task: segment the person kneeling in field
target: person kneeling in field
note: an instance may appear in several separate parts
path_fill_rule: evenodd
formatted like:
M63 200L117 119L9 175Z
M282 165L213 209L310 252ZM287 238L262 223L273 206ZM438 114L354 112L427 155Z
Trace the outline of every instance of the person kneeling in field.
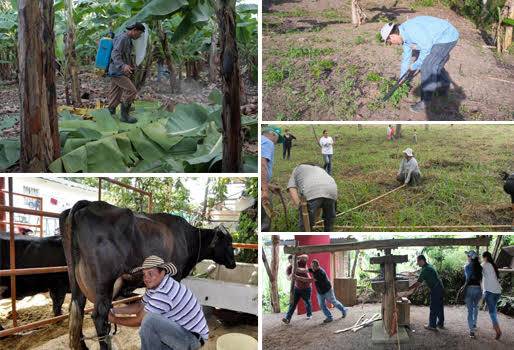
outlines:
M299 228L301 232L306 230L303 219L300 196L304 196L307 201L310 227L311 232L316 219L316 213L319 209L323 209L324 231L328 232L332 231L333 224L336 213L337 185L334 179L324 170L315 164L309 163L304 163L297 166L293 171L288 183L288 190L291 198L295 206L299 208Z
M397 176L397 180L402 183L406 184L414 185L412 186L418 185L421 181L421 175L417 160L414 157L412 148L408 148L403 151L404 158L401 161L399 170Z

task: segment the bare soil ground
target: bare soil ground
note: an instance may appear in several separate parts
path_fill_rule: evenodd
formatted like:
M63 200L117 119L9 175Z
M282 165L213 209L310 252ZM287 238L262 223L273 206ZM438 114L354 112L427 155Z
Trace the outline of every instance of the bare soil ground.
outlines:
M338 334L332 333L337 330L352 326L364 312L369 317L376 313L380 313L381 304L362 304L350 308L346 319L335 318L334 322L326 325L322 323L324 316L321 311L315 312L312 320L307 320L304 315L300 316L294 315L290 324L286 325L281 322L283 314L264 314L262 319L263 329L263 350L312 349L320 350L325 349L396 349L397 346L373 345L371 339L371 327L367 327L357 332L346 332ZM478 331L476 339L469 338L466 318L467 310L465 306L459 306L445 307L445 325L447 329L436 332L425 330L422 326L428 322L429 307L412 306L410 310L411 329L408 333L410 338L409 343L401 344L401 349L512 349L514 345L514 318L499 314L499 320L503 333L502 338L498 341L494 340L494 332L487 312L480 310L478 318ZM339 311L332 311L334 316L339 315Z
M16 335L0 338L0 349L19 350L31 349L44 350L68 350L68 319L60 322ZM226 333L243 333L258 339L258 332L257 325L242 323L231 325L221 322L218 314L213 312L211 308L204 308L210 329L209 340L202 349L215 350L217 338ZM39 294L32 297L28 297L18 302L20 325L52 317L51 301L48 294ZM112 339L113 350L135 350L140 349L140 340L137 328L118 326L118 333ZM10 318L10 299L3 299L0 303L0 323L4 328L13 327ZM83 332L86 337L94 337L96 333L90 314L87 314L84 318ZM88 347L92 350L98 349L98 343L94 340L86 340ZM67 313L69 307L70 295L68 294L63 306L63 313ZM88 301L86 308L92 306Z
M263 19L263 120L469 120L512 120L514 116L514 54L498 56L493 49L488 48L487 34L479 31L471 21L442 6L420 8L412 6L415 1L360 1L369 21L355 29L351 23L349 1L342 2L334 0L282 0L264 8ZM409 105L419 99L419 77L415 78L409 95L394 106L389 102L384 105L377 102L380 96L379 83L373 79L373 74L388 78L398 78L402 49L397 46L385 46L375 38L384 23L393 20L400 23L418 15L430 15L448 20L460 31L460 38L446 66L453 83L448 98L439 97L434 99L434 109L417 115L409 111Z

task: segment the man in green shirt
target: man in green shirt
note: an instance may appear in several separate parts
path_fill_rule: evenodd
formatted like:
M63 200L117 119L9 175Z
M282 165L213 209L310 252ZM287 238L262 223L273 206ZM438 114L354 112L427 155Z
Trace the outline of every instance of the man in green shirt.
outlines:
M409 291L413 291L422 285L424 281L430 290L430 309L429 324L424 327L429 330L437 331L437 327L444 330L444 302L443 304L444 292L443 285L436 270L432 265L428 264L424 255L419 255L417 258L417 265L422 268L418 280L413 285L409 287Z

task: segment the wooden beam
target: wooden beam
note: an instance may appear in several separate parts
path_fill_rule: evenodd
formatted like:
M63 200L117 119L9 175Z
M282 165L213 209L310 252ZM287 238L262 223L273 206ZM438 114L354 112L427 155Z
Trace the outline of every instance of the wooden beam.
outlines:
M408 255L386 255L384 256L371 257L370 260L370 264L376 264L397 263L403 263L408 261Z
M284 246L284 254L310 254L324 252L329 252L371 249L395 249L399 247L415 247L438 246L487 246L491 240L491 236L484 236L477 238L424 238L402 239L372 240L357 242L322 245L302 246L295 247L289 246Z

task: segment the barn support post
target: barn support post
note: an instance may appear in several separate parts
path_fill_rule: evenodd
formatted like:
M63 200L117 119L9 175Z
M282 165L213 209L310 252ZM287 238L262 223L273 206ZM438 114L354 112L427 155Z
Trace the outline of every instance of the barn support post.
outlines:
M9 176L8 181L9 200L10 236L9 244L10 260L10 269L15 269L15 242L14 221L13 198L13 178ZM16 308L16 276L12 274L10 278L11 294L11 302L12 312L13 326L16 327L17 325L17 318L18 316Z
M4 232L6 232L6 222L5 224L6 216L6 212L4 211L0 211L0 230ZM0 190L4 190L5 188L5 177L0 177ZM3 191L1 194L0 192L0 205L5 205L5 196Z

